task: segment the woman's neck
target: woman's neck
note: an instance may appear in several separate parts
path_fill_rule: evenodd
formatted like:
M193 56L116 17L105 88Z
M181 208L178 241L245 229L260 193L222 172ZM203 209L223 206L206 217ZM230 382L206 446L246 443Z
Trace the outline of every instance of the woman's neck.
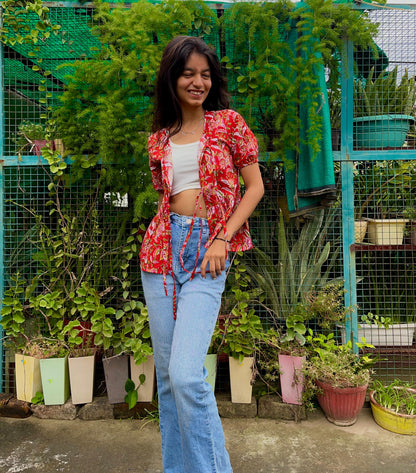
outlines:
M201 121L204 119L205 111L202 107L201 108L195 109L182 109L182 128L186 128L186 126L191 126L196 123Z
M195 142L199 140L203 134L204 126L205 111L201 108L202 109L193 110L190 112L185 113L182 110L182 124L180 128L171 138L172 142L178 144L186 144Z

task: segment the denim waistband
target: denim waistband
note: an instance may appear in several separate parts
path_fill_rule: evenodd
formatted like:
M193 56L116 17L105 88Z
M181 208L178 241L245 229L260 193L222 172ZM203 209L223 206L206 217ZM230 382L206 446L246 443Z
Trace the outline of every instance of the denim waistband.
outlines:
M173 224L177 225L181 227L189 227L191 226L193 220L193 225L194 229L203 227L208 226L208 220L205 218L197 217L193 217L181 215L171 212L170 214L170 218L171 224Z

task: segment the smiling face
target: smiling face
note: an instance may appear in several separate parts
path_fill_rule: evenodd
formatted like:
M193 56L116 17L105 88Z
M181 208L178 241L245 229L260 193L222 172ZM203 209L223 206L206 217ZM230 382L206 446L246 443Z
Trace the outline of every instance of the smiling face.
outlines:
M177 80L176 89L177 96L182 110L189 109L202 108L202 105L207 97L211 88L211 76L210 69L206 56L193 52L189 57L185 64L184 69L182 73Z

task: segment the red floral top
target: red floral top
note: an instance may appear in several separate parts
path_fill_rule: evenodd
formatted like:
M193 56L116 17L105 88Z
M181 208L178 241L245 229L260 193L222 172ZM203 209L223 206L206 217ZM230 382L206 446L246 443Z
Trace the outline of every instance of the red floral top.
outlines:
M205 202L210 233L210 237L206 245L208 247L217 234L223 229L226 236L226 223L241 199L238 170L246 166L257 162L258 158L257 140L240 115L233 110L223 110L219 111L206 111L204 131L200 141L199 154L199 176L202 195ZM171 152L168 129L162 129L149 137L149 161L154 188L158 191L163 191L163 200L157 213L150 224L145 234L140 253L141 270L166 275L170 272L171 263L169 201L172 187L173 176ZM229 251L243 251L252 248L247 221L232 238L229 245Z

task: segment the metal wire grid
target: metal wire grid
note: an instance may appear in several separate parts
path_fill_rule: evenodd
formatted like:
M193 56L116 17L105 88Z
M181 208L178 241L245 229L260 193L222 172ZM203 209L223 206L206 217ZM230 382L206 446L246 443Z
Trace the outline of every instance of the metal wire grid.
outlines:
M37 83L30 68L24 66L23 71L19 71L10 63L7 84L9 88L8 95L12 94L14 102L10 99L8 107L7 120L7 128L9 136L13 134L20 119L31 119L35 121L39 116L39 105L37 101ZM264 167L264 175L266 183L266 195L260 207L251 220L251 228L255 243L261 248L266 247L265 243L261 243L261 234L275 229L277 218L277 209L276 202L283 193L282 188L276 177L280 174L272 167ZM25 167L20 169L8 168L6 172L8 181L6 185L15 190L10 191L10 198L20 199L27 204L35 202L40 210L47 197L38 189L45 189L47 180L41 168L35 167ZM28 256L33 252L33 245L22 242L24 232L30 228L30 223L12 209L10 205L6 212L6 236L5 249L6 257L12 262L16 248L22 249L19 257L28 260ZM341 247L341 209L337 205L333 223L329 228L326 238L331 242L334 250ZM30 90L33 96L29 98L29 92L22 99L13 89L13 76L15 81L15 90L19 91L17 77L25 83L31 85L24 90ZM409 259L410 252L406 252L401 260L396 258L396 267L400 269L404 264L409 278L413 277L413 273L409 273L411 266ZM292 221L287 230L289 239L295 240L303 223ZM400 368L404 370L406 376L410 375L412 363L406 364L405 359L412 359L402 351ZM394 357L389 355L387 361L387 371L391 374L399 369ZM341 255L332 269L333 277L342 277L342 260ZM395 266L379 263L384 268L383 276L388 275L394 279ZM401 307L410 307L415 297L406 295L405 299L401 298ZM7 362L4 368L6 383L6 390L11 388ZM57 9L57 15L75 15L70 9ZM359 292L359 305L367 310L367 302ZM362 265L357 255L357 274L364 272ZM77 199L75 189L69 199L75 203ZM15 154L15 149L10 142L8 150L10 154ZM27 262L28 271L36 271L36 267ZM263 321L267 320L267 312L261 312ZM85 16L85 22L89 23L89 11ZM396 191L394 202L401 199ZM365 286L360 281L360 288ZM82 50L88 50L88 45ZM365 213L369 216L368 208ZM395 187L400 190L400 185ZM72 54L67 50L68 55ZM383 43L379 43L381 48Z
M413 209L415 205L415 160L403 161L390 161L358 162L354 163L354 197L355 219L368 218L363 225L368 225L366 232L361 234L357 226L355 236L355 254L357 287L358 323L369 314L389 320L390 324L401 324L400 328L371 327L365 324L361 324L365 331L358 331L358 337L364 336L369 342L374 344L381 360L377 365L376 376L389 380L400 378L411 382L415 382L416 352L414 337L414 328L416 321L416 268L415 241L412 236L412 219L406 219L406 209Z
M76 261L68 267L71 272L70 278L79 281L89 281L98 291L107 292L103 299L117 307L121 299L121 272L122 254L114 251L129 234L132 228L132 216L128 201L119 201L98 187L99 174L93 171L89 176L59 193L59 200L62 214L68 216L73 225L72 240L77 242L79 255L81 246L85 250L84 261L85 265L93 263L87 275L83 276L77 270ZM6 291L12 279L18 273L29 283L35 275L45 270L44 257L51 257L48 253L44 254L39 242L39 232L34 214L42 218L43 224L51 230L52 235L60 233L59 213L50 214L51 207L47 204L53 197L48 190L48 185L51 181L49 174L42 166L6 166L3 171L4 181L4 259L5 263L4 276ZM14 391L13 366L13 359L9 349L7 351L3 368L4 390L9 393ZM132 291L141 293L139 266L138 257L131 262L129 271ZM62 285L68 286L69 272L62 271ZM93 260L95 247L105 256ZM86 211L82 203L87 204Z
M18 136L18 126L23 120L36 123L42 122L40 115L46 111L46 106L42 101L45 96L45 92L38 91L40 86L46 87L52 95L48 105L57 106L67 75L71 74L71 62L81 59L90 57L92 53L91 48L99 48L99 43L95 37L91 35L90 27L92 26L91 8L50 8L51 22L63 25L57 36L52 34L47 40L38 42L37 46L36 57L31 57L29 53L34 49L31 45L17 43L12 47L6 46L4 52L4 79L5 91L4 95L5 109L5 130L6 134L5 147L5 155L15 155L23 143L17 144ZM34 24L37 18L28 12L25 16L25 21ZM43 76L40 72L33 70L33 66L40 67L42 71L50 71L49 75ZM25 147L23 154L33 154L29 147Z
M414 87L414 80L416 73L416 11L412 9L374 9L369 12L370 19L379 25L379 33L375 39L378 53L367 50L357 50L354 55L355 63L354 94L354 149L388 149L415 148L414 134L415 98L414 94L407 100L406 94ZM392 114L402 115L401 121L393 120ZM383 135L378 135L374 132L383 126ZM402 87L400 91L393 91L394 85Z

